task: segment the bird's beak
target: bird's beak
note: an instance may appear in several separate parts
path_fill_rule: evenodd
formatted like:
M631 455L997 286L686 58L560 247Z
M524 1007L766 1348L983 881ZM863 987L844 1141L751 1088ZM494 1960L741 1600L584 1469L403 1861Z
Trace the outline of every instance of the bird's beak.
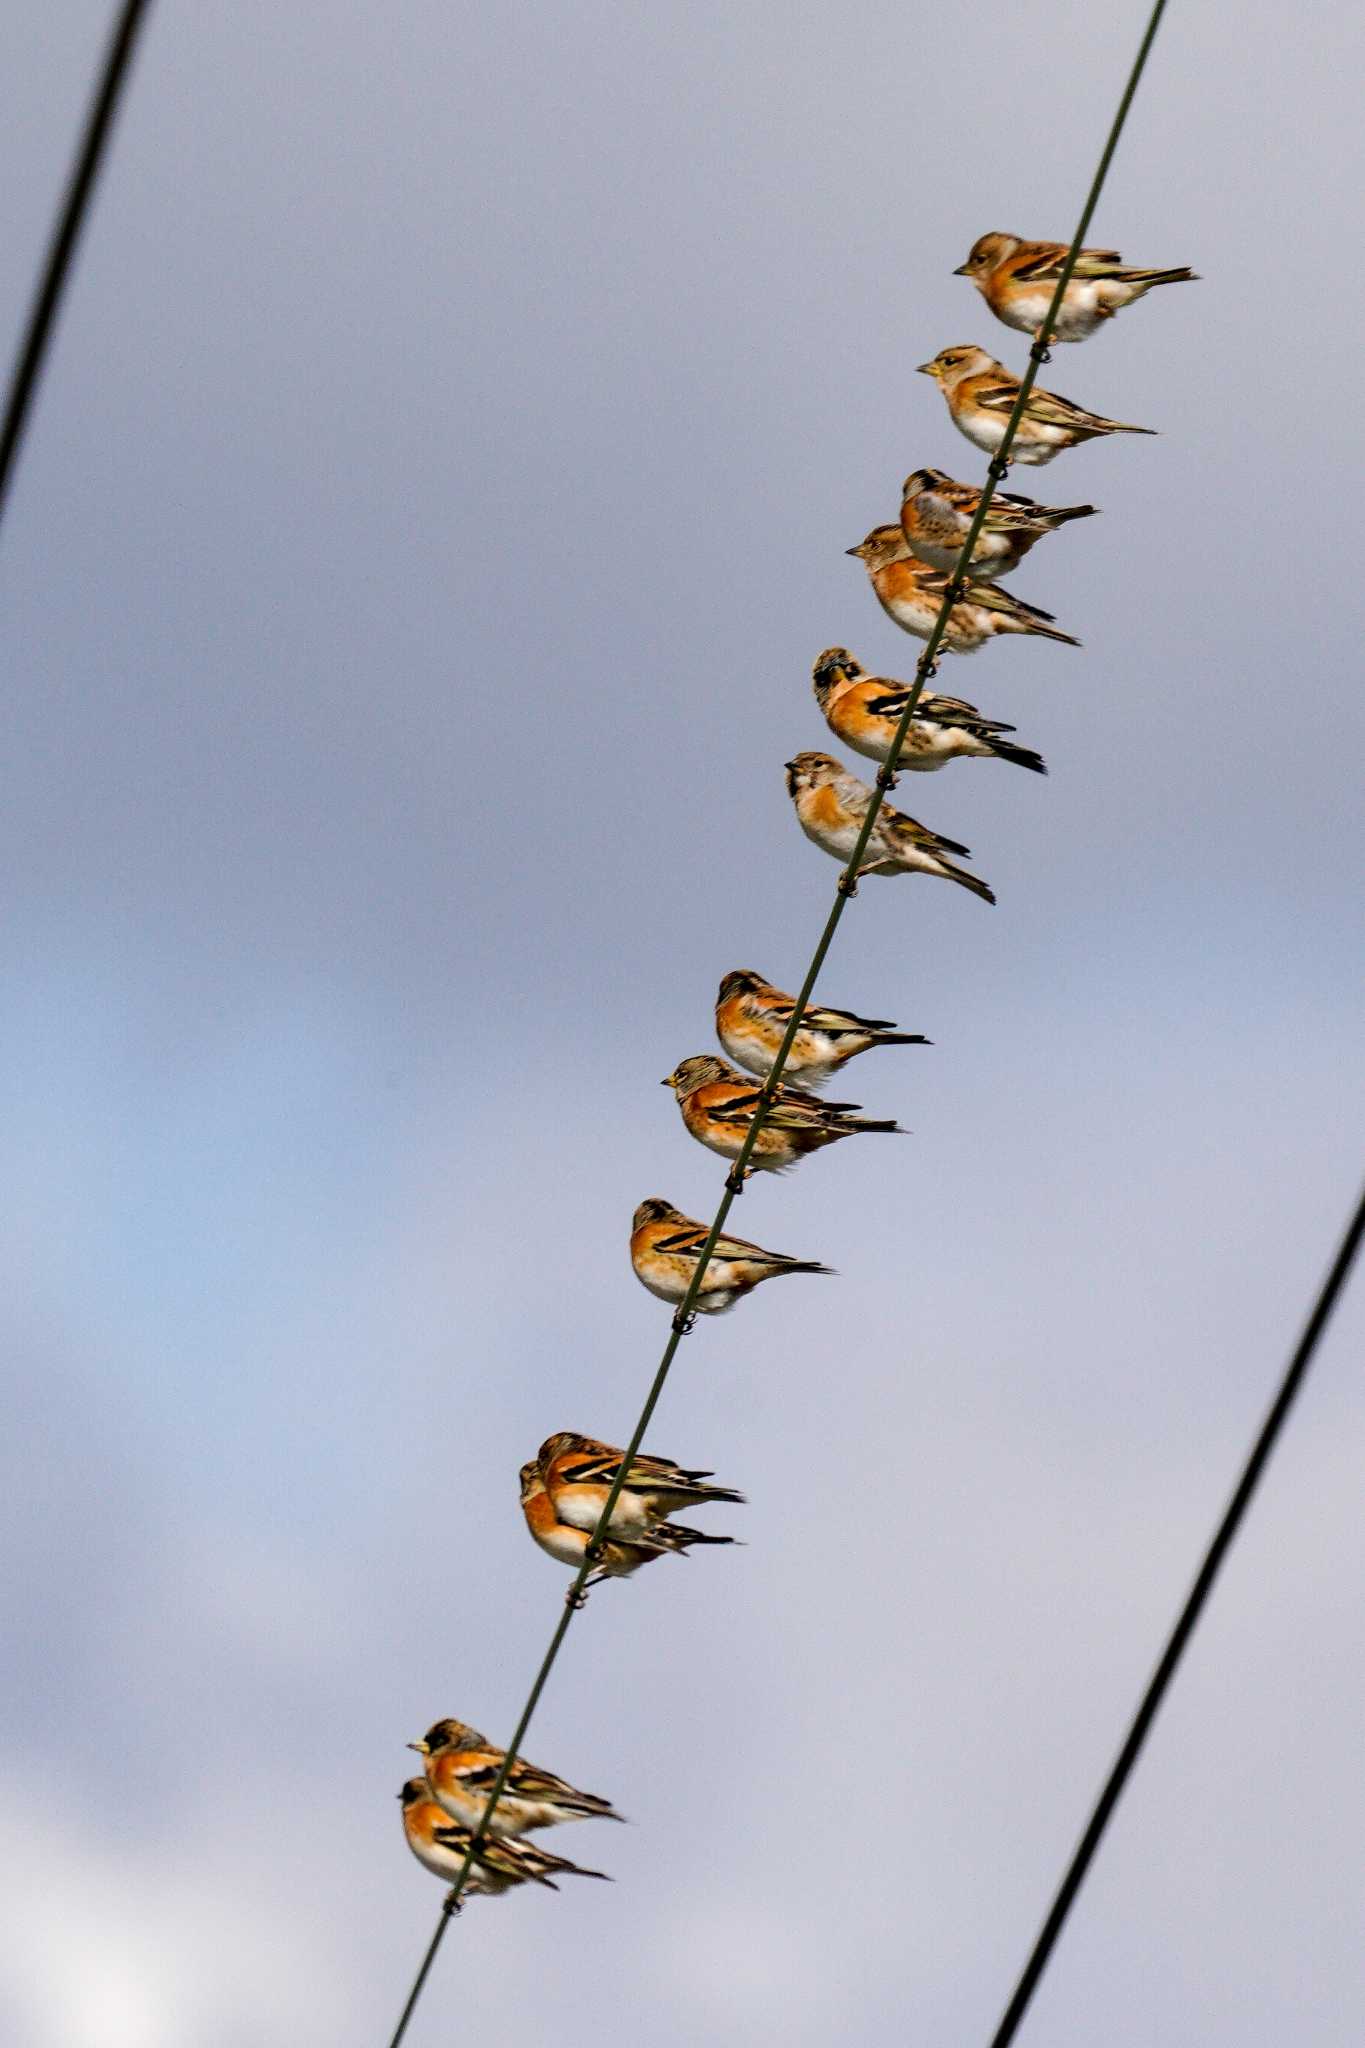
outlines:
M969 274L970 266L968 262L965 262L952 271L951 275L960 276L965 276Z
M937 365L933 362L929 362L916 367L916 372L929 375L932 377L937 377L938 373Z
M845 550L845 553L850 556L857 557L861 555L863 543Z
M409 1742L406 1746L422 1755L427 1755L430 1753L429 1744L424 1740Z
M670 1086L674 1085L675 1077L672 1073L668 1076L663 1078L660 1085Z

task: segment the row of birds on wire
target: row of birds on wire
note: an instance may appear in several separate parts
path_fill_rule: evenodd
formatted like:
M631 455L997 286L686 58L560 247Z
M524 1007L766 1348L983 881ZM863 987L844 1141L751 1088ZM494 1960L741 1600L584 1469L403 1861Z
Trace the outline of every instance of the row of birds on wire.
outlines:
M553 1888L559 1876L605 1877L525 1839L530 1833L582 1818L622 1819L610 1802L516 1756L492 1813L488 1799L506 1755L470 1725L447 1717L412 1744L425 1766L400 1792L405 1838L420 1863L452 1885L478 1839L461 1895L493 1894L529 1882ZM522 1511L534 1542L576 1573L593 1547L591 1586L693 1548L734 1542L673 1519L680 1511L744 1500L703 1471L637 1452L623 1475L620 1449L571 1431L550 1436L520 1473ZM727 1060L706 1053L685 1059L667 1076L688 1133L724 1158L738 1159L795 1008L795 999L752 970L734 969L720 983L714 1021ZM900 1126L816 1094L851 1060L876 1047L930 1042L887 1021L813 1003L805 1008L745 1172L784 1171L812 1152L859 1134L897 1132ZM931 636L984 492L925 467L905 479L899 523L877 526L849 553L862 561L879 604L897 626L925 641ZM1049 615L998 586L1042 538L1097 510L1089 504L1053 506L998 492L989 506L939 644L950 653L968 655L1002 634L1026 634L1079 646ZM826 648L813 665L814 695L831 732L856 754L885 765L914 685L866 671L845 647ZM971 279L998 320L1037 339L1068 254L1068 245L984 234L955 274ZM922 693L896 765L897 772L936 772L955 759L996 759L1045 775L1042 757L1011 739L1015 729L958 698ZM804 834L839 862L848 863L875 792L831 755L807 750L786 763L787 787ZM1191 269L1127 267L1116 250L1083 249L1078 256L1050 334L1051 342L1080 343L1156 285L1194 280ZM955 346L918 367L938 384L957 429L996 459L1021 383L982 347ZM688 1296L711 1228L654 1196L634 1211L629 1257L640 1283L675 1309ZM989 884L959 865L969 850L884 803L855 876L924 873L952 881L993 904ZM1037 467L1094 438L1155 431L1100 415L1034 384L1010 446L1009 462ZM831 1269L724 1233L718 1235L691 1309L722 1314L767 1280ZM623 1480L609 1523L595 1547L593 1535L617 1476Z

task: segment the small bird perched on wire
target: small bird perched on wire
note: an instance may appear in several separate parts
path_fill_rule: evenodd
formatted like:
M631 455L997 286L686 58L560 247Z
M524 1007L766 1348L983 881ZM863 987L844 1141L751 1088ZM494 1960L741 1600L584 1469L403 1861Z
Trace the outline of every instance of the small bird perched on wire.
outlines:
M954 480L938 469L920 468L905 479L899 524L912 553L931 567L953 572L984 492L978 487ZM969 573L976 580L990 580L1010 574L1039 539L1072 521L1097 514L1094 506L1047 507L1021 495L998 492L992 497L975 543Z
M423 1738L407 1745L424 1757L427 1785L445 1815L471 1831L483 1824L491 1790L507 1754L475 1729L455 1719L445 1718L432 1725ZM579 1790L519 1756L514 1761L488 1825L491 1835L505 1838L583 1818L623 1819L606 1799Z
M864 562L874 593L886 614L903 630L922 639L930 639L951 580L949 574L915 558L900 525L885 524L873 529L859 544L845 551ZM963 596L952 604L939 646L942 650L961 655L974 653L990 639L1000 635L1035 635L1075 647L1081 643L1052 624L1052 615L1019 599L992 581L966 578Z
M830 729L856 752L879 762L886 762L913 686L890 678L868 675L844 647L824 650L813 667L814 694ZM924 692L920 697L897 761L897 771L938 771L956 758L997 758L1039 773L1048 773L1041 755L1002 738L1015 727L986 718L964 700Z
M635 1542L606 1537L598 1547L594 1570L584 1582L583 1592L607 1579L627 1577L644 1565L666 1555L683 1555L696 1544L732 1544L733 1538L713 1535L666 1521ZM575 1572L582 1566L590 1544L591 1533L559 1519L537 1462L531 1459L520 1470L521 1504L529 1532L540 1548Z
M682 1467L673 1461L637 1452L626 1468L624 1480L613 1508L607 1534L629 1542L647 1542L661 1534L668 1548L677 1534L700 1542L734 1542L682 1528L667 1519L676 1511L715 1503L744 1504L745 1495L731 1488L714 1485L709 1471ZM622 1468L624 1453L616 1447L575 1432L559 1432L544 1441L537 1456L537 1464L559 1521L590 1534L597 1526L609 1494Z
M607 1874L585 1868L522 1839L493 1835L480 1842L461 1890L461 1901L467 1896L499 1894L530 1881L557 1890L556 1877L569 1874L609 1881ZM453 1885L463 1867L472 1839L472 1831L454 1821L435 1800L424 1777L407 1780L400 1793L405 1838L416 1859L434 1875Z
M1027 240L1008 234L992 232L978 238L965 262L952 273L972 280L997 318L1010 327L1036 337L1040 332L1071 245ZM1137 268L1124 265L1117 250L1081 249L1066 288L1049 342L1080 342L1156 285L1199 280L1189 267Z
M716 1006L716 1032L728 1055L746 1069L764 1079L771 1072L795 1007L795 999L752 970L732 970L721 979ZM928 1045L931 1041L922 1035L900 1032L891 1020L871 1019L830 1007L810 1004L805 1008L783 1069L784 1079L810 1087L822 1087L842 1065L867 1050L880 1045Z
M702 1144L731 1160L738 1158L759 1104L760 1090L752 1080L713 1055L699 1055L683 1060L662 1084L672 1086L687 1130ZM859 1105L830 1102L780 1085L748 1159L746 1176L760 1170L782 1172L806 1155L857 1133L896 1133L901 1129L894 1121L865 1119L853 1114Z
M943 349L931 361L916 367L939 384L954 423L969 441L993 456L1000 447L1020 389L1020 381L982 348L966 345ZM1153 434L1157 431L1097 415L1035 384L1030 392L1007 461L1035 467L1052 461L1058 453L1093 439L1116 433Z
M787 784L800 825L806 836L835 859L848 863L874 792L832 757L819 752L802 752L786 764ZM922 872L954 881L992 904L996 898L987 884L946 858L949 853L969 857L969 848L936 834L890 806L882 804L863 854L858 876Z
M687 1217L662 1198L647 1198L635 1209L629 1250L634 1273L648 1291L667 1302L678 1304L686 1297L710 1227ZM822 1264L766 1250L743 1239L722 1233L717 1239L691 1307L695 1313L722 1314L766 1280L790 1274L827 1274L832 1270Z

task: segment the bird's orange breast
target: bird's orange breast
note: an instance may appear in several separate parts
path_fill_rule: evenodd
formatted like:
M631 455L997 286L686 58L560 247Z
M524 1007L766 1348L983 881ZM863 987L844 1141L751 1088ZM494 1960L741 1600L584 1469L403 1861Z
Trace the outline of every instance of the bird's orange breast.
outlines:
M829 830L837 830L846 823L846 817L837 792L831 784L825 784L806 797L806 812L810 821Z

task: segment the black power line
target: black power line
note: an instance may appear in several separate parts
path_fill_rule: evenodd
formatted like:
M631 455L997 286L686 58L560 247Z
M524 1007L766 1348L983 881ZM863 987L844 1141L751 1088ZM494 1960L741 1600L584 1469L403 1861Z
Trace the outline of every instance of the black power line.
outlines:
M51 339L55 321L107 147L118 102L129 68L137 36L151 0L125 0L112 34L103 67L89 111L63 205L54 230L11 377L0 433L0 521L4 515L12 473Z
M1302 1335L1226 1509L1209 1546L1115 1762L1105 1782L989 2048L1006 2048L1015 2036L1182 1657L1309 1368L1320 1339L1347 1280L1365 1231L1365 1195L1364 1191L1309 1316Z

